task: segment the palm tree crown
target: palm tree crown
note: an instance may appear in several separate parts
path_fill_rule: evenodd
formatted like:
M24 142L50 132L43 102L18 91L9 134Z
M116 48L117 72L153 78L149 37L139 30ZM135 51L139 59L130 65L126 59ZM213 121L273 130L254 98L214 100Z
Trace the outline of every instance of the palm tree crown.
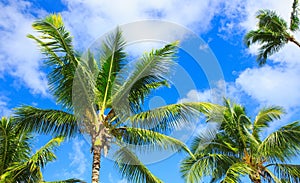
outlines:
M207 103L195 102L169 105L150 110L143 110L143 103L152 90L168 85L167 77L174 62L178 42L171 43L159 49L144 54L133 67L127 67L129 61L124 50L125 42L119 29L107 36L106 40L102 42L102 46L99 54L92 54L90 50L85 56L80 57L73 49L71 36L65 29L60 15L50 15L44 19L35 22L32 27L41 34L38 38L32 35L27 36L33 39L39 44L42 52L47 58L44 63L51 69L48 75L50 91L54 94L57 104L62 106L64 110L42 109L30 106L23 106L17 109L15 119L27 130L66 136L71 136L79 132L88 134L91 138L93 156L92 183L99 181L100 157L102 153L106 155L112 143L120 147L114 156L116 160L116 165L119 169L121 174L131 182L162 182L157 177L153 175L134 153L134 150L172 149L176 151L183 149L192 155L186 146L178 140L161 133L175 128L198 116L199 111L207 113L214 105ZM94 55L101 55L96 59ZM126 147L129 143L132 148Z
M288 124L271 133L267 137L263 138L260 132L264 129L269 126L272 121L280 119L283 112L281 107L270 107L260 110L255 119L251 122L250 118L246 115L244 106L235 104L231 104L229 100L225 100L225 109L223 113L224 117L221 122L220 131L212 138L211 132L199 134L192 144L192 148L195 158L191 157L186 158L182 163L181 170L183 177L189 182L199 182L204 176L211 176L211 182L215 182L220 181L224 183L230 183L241 182L240 177L247 175L253 183L259 183L263 181L274 182L278 183L283 182L288 182L295 183L300 181L300 165L293 164L289 164L291 158L298 156L300 148L300 122L293 122Z
M291 14L290 22L290 26L288 28L287 22L280 17L276 12L269 10L262 10L258 11L257 15L258 21L259 19L258 25L258 29L249 31L246 35L244 39L245 43L248 47L253 44L257 43L261 44L257 58L259 65L261 66L265 64L268 57L277 52L286 44L290 41L300 47L300 43L296 40L292 34L292 32L299 30L298 6L298 0L294 0L293 6L293 10Z

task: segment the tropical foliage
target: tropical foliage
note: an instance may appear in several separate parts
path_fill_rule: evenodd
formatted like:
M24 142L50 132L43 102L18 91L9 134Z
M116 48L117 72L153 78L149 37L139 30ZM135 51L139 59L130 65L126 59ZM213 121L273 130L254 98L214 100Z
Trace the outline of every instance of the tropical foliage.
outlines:
M299 9L298 5L298 0L294 0L292 13L290 19L290 25L288 26L286 21L282 18L275 12L270 10L262 10L258 11L257 16L258 21L259 19L258 26L258 30L252 30L247 33L245 37L245 43L248 47L253 44L258 43L261 45L259 49L259 53L257 57L257 62L258 60L259 65L264 65L268 57L277 52L285 45L289 42L295 43L300 48L300 43L296 40L292 33L299 30L299 20L298 13Z
M119 145L119 149L115 154L116 164L121 174L131 182L161 182L161 180L152 174L144 164L139 160L134 151L138 149L147 153L158 149L162 150L171 149L175 151L184 150L193 156L185 145L177 139L168 136L163 132L172 130L185 124L199 115L199 112L208 112L215 106L209 103L194 102L168 105L149 110L143 109L143 103L153 90L169 84L167 77L173 66L178 43L176 42L167 45L162 48L146 53L132 66L128 66L129 60L124 50L126 44L119 29L107 36L100 49L100 53L94 54L90 51L81 57L74 49L70 33L66 30L60 15L49 15L44 19L34 22L33 28L38 31L39 36L28 35L28 37L36 41L46 58L44 62L49 70L48 77L50 90L55 98L57 104L61 106L63 110L47 109L42 109L30 106L22 106L16 109L16 119L22 127L26 130L70 137L79 132L88 134L91 140L93 156L92 175L92 182L99 182L100 158L102 154L106 155L112 144ZM129 143L131 148L127 147Z
M36 182L44 182L42 173L41 169L43 169L46 165L48 163L56 159L54 151L58 145L62 142L64 138L60 137L53 138L49 142L39 149L33 154L30 145L33 136L29 133L25 131L20 132L16 121L9 119L3 117L0 122L0 162L0 182L10 183L21 182L35 183ZM80 180L74 179L68 179L70 180L56 181L61 183L74 182L80 182Z
M299 156L300 144L300 123L296 121L283 126L267 136L263 131L275 120L279 120L283 112L282 108L275 106L261 109L253 121L247 116L244 107L237 104L233 104L226 100L223 114L224 118L220 121L220 128L218 132L208 131L199 134L194 140L191 147L194 157L189 157L183 160L181 166L181 171L183 176L187 182L199 182L206 176L210 177L212 182L218 182L229 183L242 182L241 177L248 176L252 182L259 183L263 181L279 183L284 182L296 183L300 181L300 165L290 164L291 160Z

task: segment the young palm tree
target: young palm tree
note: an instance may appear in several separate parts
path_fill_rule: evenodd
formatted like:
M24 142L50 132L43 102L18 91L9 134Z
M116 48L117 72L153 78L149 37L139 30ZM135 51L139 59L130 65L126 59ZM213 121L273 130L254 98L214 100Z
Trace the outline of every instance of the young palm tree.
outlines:
M25 129L33 131L66 136L71 136L79 132L87 134L91 137L91 141L93 157L92 172L92 182L97 183L99 179L100 162L102 153L107 154L112 142L121 147L115 154L116 166L120 169L120 173L131 182L162 182L151 173L135 154L133 150L140 150L147 152L156 149L172 149L176 151L182 149L190 153L187 147L180 141L162 133L179 127L198 115L199 111L206 112L212 108L213 104L196 102L169 105L146 111L142 108L144 101L151 91L160 87L168 85L166 77L170 72L176 50L177 42L169 44L162 48L144 54L134 65L127 68L128 60L124 51L125 42L122 37L121 31L117 29L115 33L110 34L102 44L100 52L100 58L96 60L91 52L82 58L74 51L70 34L66 31L60 15L50 15L44 19L35 22L32 27L41 34L38 38L32 35L27 36L36 41L47 59L44 63L51 69L48 75L50 90L53 94L58 104L62 106L63 110L41 109L30 106L23 106L17 109L15 118Z
M20 132L17 124L14 120L5 118L3 117L0 121L0 182L6 183L25 182L44 182L41 169L43 169L47 163L52 161L56 159L54 152L55 148L63 141L63 137L57 137L52 139L45 145L38 150L33 154L30 145L31 140L32 142L32 135L25 131ZM80 180L74 179L68 179L70 180L56 181L61 183L74 182L81 182Z
M287 22L278 15L274 11L268 10L262 10L258 11L257 18L259 19L258 26L258 30L252 30L246 34L244 39L245 43L248 47L252 44L257 43L261 44L257 58L257 60L260 66L265 65L267 58L276 52L278 52L283 46L289 42L295 43L300 48L300 43L296 40L292 34L292 32L299 30L298 6L298 0L294 0L292 13L291 14L290 25L288 28Z
M300 165L293 164L289 164L291 158L298 156L300 151L300 122L293 122L286 125L273 132L264 139L261 134L262 130L269 126L272 121L280 119L283 112L281 107L272 107L261 109L252 123L245 113L245 108L239 105L230 103L227 99L224 112L224 117L220 125L220 130L214 137L210 131L201 134L194 140L191 148L195 157L189 157L183 160L181 167L181 171L183 176L187 182L199 182L204 176L211 176L211 182L215 182L220 181L224 183L230 183L241 182L240 177L247 175L253 183L260 183L264 180L268 182L273 182L277 183L286 182L296 183L300 181Z

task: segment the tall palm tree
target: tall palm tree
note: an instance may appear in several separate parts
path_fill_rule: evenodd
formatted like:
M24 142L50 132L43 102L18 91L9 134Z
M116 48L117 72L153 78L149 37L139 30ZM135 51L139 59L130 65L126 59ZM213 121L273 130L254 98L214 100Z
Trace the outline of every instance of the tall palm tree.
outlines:
M300 124L298 121L290 123L273 132L266 137L261 132L270 125L272 121L280 119L283 112L282 108L278 107L270 107L260 110L253 122L247 115L243 106L235 104L232 105L229 100L226 100L223 120L221 122L220 129L216 135L210 131L200 134L194 140L191 148L195 157L188 157L182 161L181 170L183 176L187 182L199 182L204 176L211 176L211 182L215 182L220 181L224 183L230 183L243 182L239 179L247 174L249 178L253 183L260 183L264 181L270 182L281 183L285 182L296 183L300 181L300 165L293 164L289 164L291 159L300 155Z
M291 14L290 22L290 26L288 28L287 22L278 15L274 11L268 10L259 10L257 14L257 18L259 19L258 25L258 29L249 31L245 36L244 40L246 45L249 46L255 43L261 44L257 58L259 65L261 66L265 64L268 57L277 52L285 45L289 42L295 43L300 48L300 43L295 38L292 33L299 30L298 4L298 0L294 0L293 6L293 10Z
M14 120L5 118L3 117L0 121L0 182L6 183L25 182L44 182L41 169L43 169L46 164L56 159L54 151L59 144L63 141L63 137L57 137L52 139L46 144L34 153L33 154L30 146L30 142L32 142L32 135L25 131L19 131L18 125ZM74 179L68 179L70 180L56 181L61 183L74 182L81 182L80 180Z
M79 58L79 54L74 51L70 34L65 28L60 15L51 15L34 23L32 27L40 33L39 38L32 35L27 36L37 42L46 58L45 64L50 70L48 76L50 90L53 94L58 105L62 106L62 110L48 109L42 109L30 106L23 106L16 109L15 118L27 130L71 137L71 136L79 132L87 134L91 137L91 150L93 154L92 171L92 182L97 183L100 177L99 173L100 167L101 154L106 155L112 143L120 147L118 151L114 154L116 165L119 169L121 174L131 182L161 182L161 180L154 176L138 158L134 151L138 149L148 153L155 149L171 149L177 151L182 149L190 153L187 147L180 141L163 133L185 124L198 115L199 111L206 112L213 108L213 104L196 102L169 105L150 110L143 110L143 103L153 89L169 85L166 77L170 72L177 46L177 42L167 45L162 48L146 53L132 66L127 67L129 61L124 50L125 42L119 29L107 36L100 49L100 58L95 59L90 51L85 57Z

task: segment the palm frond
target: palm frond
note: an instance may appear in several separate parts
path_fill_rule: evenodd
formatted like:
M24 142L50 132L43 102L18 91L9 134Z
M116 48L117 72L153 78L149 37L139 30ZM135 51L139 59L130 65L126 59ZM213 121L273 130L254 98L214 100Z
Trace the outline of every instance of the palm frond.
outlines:
M178 129L191 122L191 120L196 120L200 116L200 112L205 114L210 115L212 110L218 106L207 102L188 102L186 103L173 104L164 106L147 111L139 113L129 117L129 119L133 127L138 127L146 129L151 129L155 131L165 131L174 129Z
M238 159L232 156L230 156L219 154L213 153L209 153L207 154L195 154L195 158L189 157L185 159L181 162L181 165L180 170L182 174L182 178L183 176L187 183L193 183L200 182L204 176L212 176L216 179L220 179L226 172L226 171L231 164L235 163ZM217 169L220 171L213 171Z
M60 144L64 139L63 137L56 137L52 139L46 144L38 150L36 151L34 155L31 156L27 163L28 164L30 165L30 169L32 169L36 167L39 168L44 168L47 163L52 161L56 159L56 157L54 153L53 152Z
M168 150L179 151L183 150L187 152L193 158L193 154L188 148L185 144L177 139L171 137L160 133L145 129L135 128L125 127L121 127L116 129L116 130L120 131L120 134L122 134L122 141L144 151L148 149L149 150Z
M239 149L243 149L245 148L248 141L247 138L248 131L251 125L251 120L246 116L246 112L244 107L240 105L233 103L232 105L229 100L225 100L225 107L224 114L223 112L224 117L222 121L220 130L224 131L225 134L232 139L234 139L235 143L236 143L236 147L239 147Z
M236 146L234 141L233 141L229 138L228 137L221 134L215 134L215 132L213 130L212 132L200 134L193 140L191 147L191 149L194 154L201 153L211 153L213 152L228 155L233 155L238 152L239 149Z
M283 164L277 163L275 164L271 164L266 166L269 167L274 167L274 172L277 177L282 180L284 180L288 182L295 183L300 182L300 165L287 164Z
M97 119L98 102L100 94L97 88L96 78L99 72L98 67L95 62L96 62L92 54L88 53L87 57L78 64L75 75L73 80L72 99L72 104L73 112L76 118L80 125L82 131L90 133L94 126L96 125Z
M263 128L269 127L269 123L275 120L279 120L281 116L284 112L282 108L277 106L273 106L275 107L271 107L265 108L260 110L255 119L253 125L253 133L252 133L258 140L259 138L259 134Z
M288 42L291 37L291 36L287 31L287 24L281 17L276 14L276 12L268 10L259 10L258 13L257 17L259 20L258 24L258 28L257 30L253 30L249 32L245 35L244 40L245 43L248 47L252 44L257 43L261 44L261 45L259 49L259 53L257 57L257 61L259 64L261 66L265 64L268 57L277 52Z
M265 64L268 57L279 51L288 41L288 37L285 37L282 36L278 37L273 37L273 40L264 44L260 47L259 52L257 57L257 61L259 64L261 66Z
M76 134L77 133L79 128L75 118L72 114L63 111L55 110L45 110L37 108L30 106L22 106L20 107L15 109L15 114L14 119L18 122L19 126L20 129L38 132L40 133L51 134L62 136L70 137Z
M78 179L67 179L67 180L53 181L43 181L40 183L87 183L85 181Z
M256 17L259 19L258 26L260 29L267 30L271 30L274 32L285 32L287 29L287 24L284 19L277 15L275 11L267 10L259 10Z
M22 161L30 156L31 150L30 145L30 141L33 137L27 132L21 132L16 128L17 126L17 122L12 119L3 117L0 122L0 171L0 175L4 173L8 167L9 168L14 162L18 162Z
M103 110L108 107L111 107L111 99L112 87L115 82L115 81L117 74L119 74L120 70L124 67L126 56L124 49L126 43L123 39L121 29L117 28L114 33L109 34L106 39L102 44L102 48L100 51L100 72L98 73L97 80L97 88L99 91L100 96L99 97L100 108Z
M8 168L7 169L5 173L1 176L1 179L6 180L10 182L29 180L31 180L28 182L34 182L41 181L43 177L42 175L41 168L44 168L46 164L56 159L56 157L54 153L53 152L58 145L62 142L64 138L61 137L57 137L52 139L45 145L38 150L30 157L26 160L22 162L16 162Z
M278 130L272 133L265 139L262 142L258 148L258 150L262 156L269 158L273 161L277 162L278 160L282 162L288 161L289 160L293 157L297 156L299 154L300 146L300 125L298 121L291 123L282 127Z
M257 58L257 61L261 67L263 65L266 63L267 58L276 52L278 52L280 48L282 48L288 41L289 36L285 36L282 32L277 33L270 30L254 30L247 33L244 39L245 44L249 47L251 44L255 44L256 43L261 44Z
M133 112L140 111L140 105L142 101L153 87L152 83L164 82L169 79L166 78L170 73L171 66L175 64L173 60L177 48L178 42L174 42L174 43L166 45L165 47L145 54L143 56L135 65L133 71L128 78L118 77L114 86L113 91L113 95L112 100L115 111L120 114L126 114L127 116ZM124 68L123 70L119 75L121 76L129 74L122 74L122 72L128 72L132 69L128 68ZM133 95L140 95L137 97Z
M298 0L294 0L293 2L291 15L290 20L290 29L291 31L295 31L299 30L299 25L300 21L298 15L299 9L299 5Z
M123 177L127 178L127 181L134 183L138 182L141 183L161 183L162 181L152 174L149 170L137 157L137 156L128 149L126 147L122 147L121 149L116 152L115 157L116 161L115 166L117 166L118 167L120 172Z
M34 22L32 26L40 35L36 37L32 35L28 35L28 37L36 41L40 47L42 52L46 57L45 65L51 68L51 72L47 75L49 80L50 91L53 93L57 100L57 102L65 107L70 108L72 105L72 84L75 71L78 64L78 60L72 45L72 38L69 32L65 30L62 18L59 14L52 14L41 20Z
M234 183L241 182L240 179L241 176L243 175L250 174L252 170L248 165L242 162L238 162L233 164L228 168L224 178L221 182L224 183Z

